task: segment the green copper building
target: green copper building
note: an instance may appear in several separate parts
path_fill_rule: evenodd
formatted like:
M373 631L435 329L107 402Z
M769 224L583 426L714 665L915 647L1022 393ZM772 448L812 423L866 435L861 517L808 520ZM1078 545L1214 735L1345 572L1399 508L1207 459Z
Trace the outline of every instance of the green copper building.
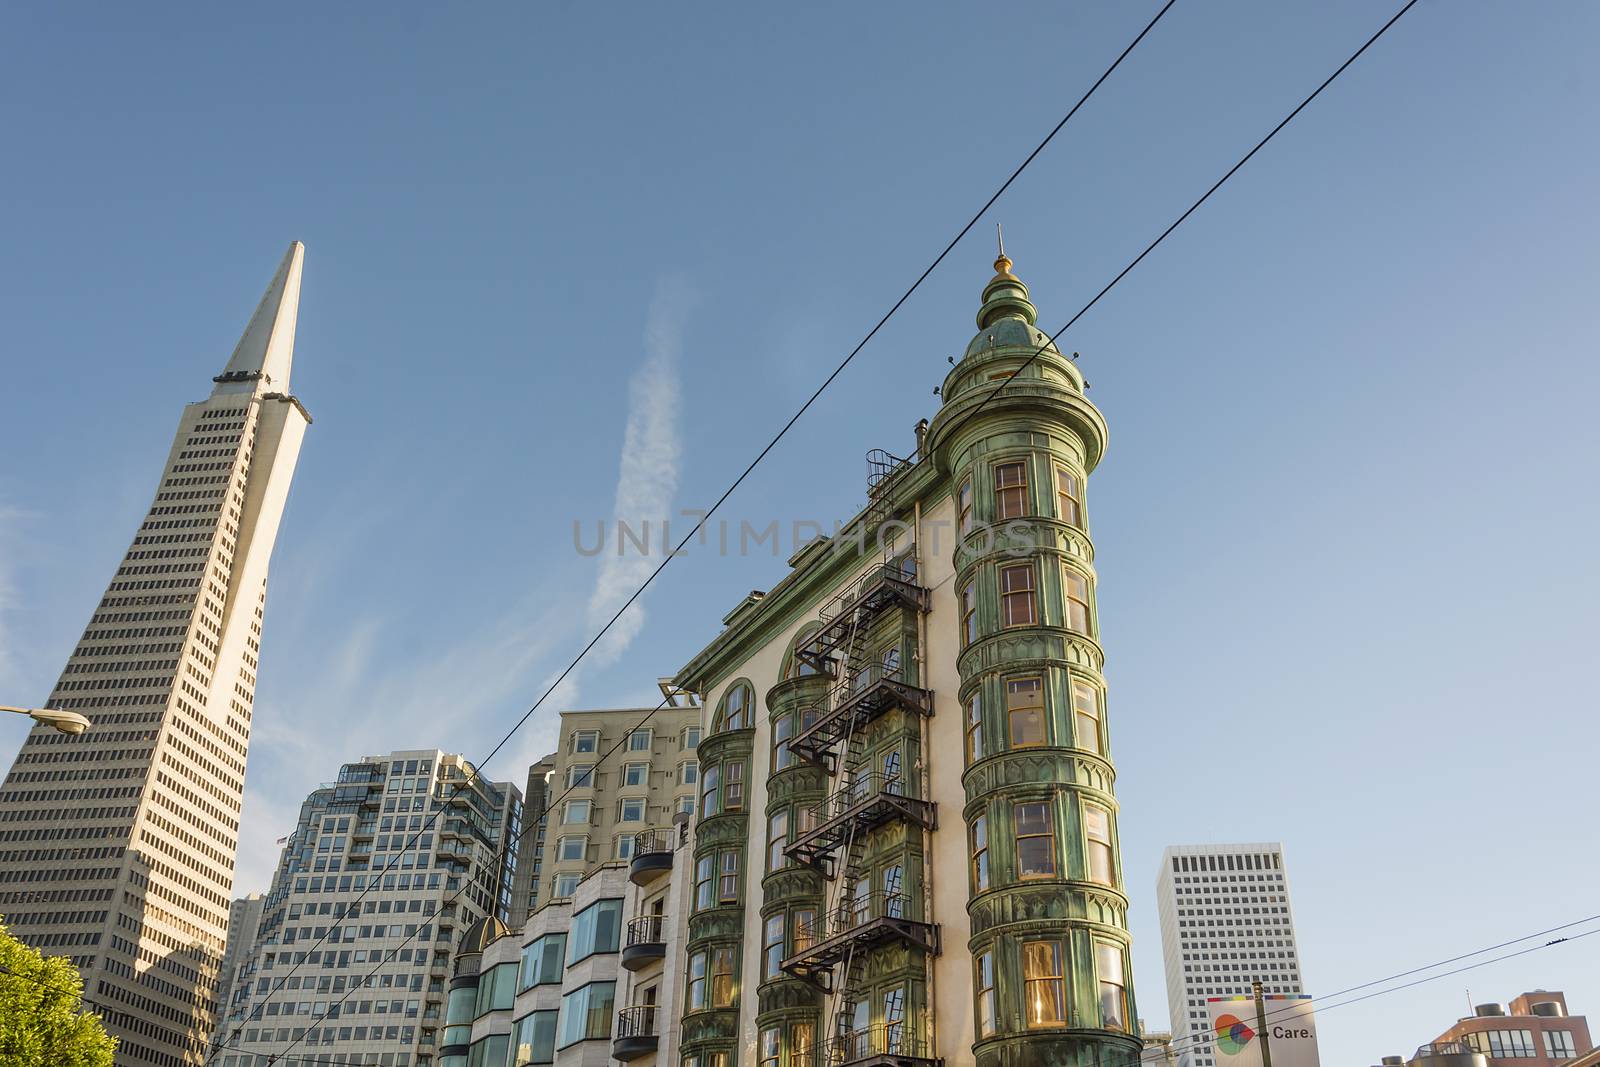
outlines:
M869 455L869 505L846 528L795 553L789 573L766 594L752 594L725 618L726 627L674 680L703 697L706 715L692 847L680 1067L970 1064L986 1067L1108 1067L1139 1062L1126 919L1086 487L1106 445L1106 426L1075 366L1035 327L1036 308L1002 252L977 313L978 332L943 382L941 410L918 429L914 456ZM1046 350L1002 389L1042 344Z

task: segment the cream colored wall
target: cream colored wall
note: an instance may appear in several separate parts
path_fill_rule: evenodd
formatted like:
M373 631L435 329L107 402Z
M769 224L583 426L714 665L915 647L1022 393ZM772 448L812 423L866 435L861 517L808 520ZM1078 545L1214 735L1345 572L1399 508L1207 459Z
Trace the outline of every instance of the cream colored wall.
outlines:
M930 793L937 806L937 822L927 866L927 877L932 893L932 920L940 926L941 953L933 959L930 998L934 1009L935 1047L948 1063L958 1063L969 1057L974 1037L969 936L966 825L961 813L966 799L962 782L965 743L957 667L959 627L959 610L954 579L954 501L948 496L923 512L924 525L938 530L938 534L925 533L922 544L938 547L920 560L925 583L932 591L931 611L926 615L923 686L934 691L934 714L927 720L928 742L924 749Z
M550 901L556 873L582 873L594 866L612 861L615 838L622 829L616 818L617 801L623 797L647 796L647 821L627 824L627 832L670 827L677 797L694 792L676 779L679 763L693 759L693 752L679 749L679 739L684 728L698 721L699 709L670 707L657 711L646 725L655 732L649 756L620 749L600 763L600 758L633 730L650 709L616 709L562 712L552 791L541 868L539 905ZM563 800L557 800L565 790L569 768L576 763L598 763L593 788L574 790L569 799L591 799L591 822L582 829L594 854L591 861L557 861L559 837L580 832L577 827L563 827L560 822ZM624 763L649 761L648 791L620 787ZM572 734L585 730L601 731L597 753L577 756L570 751Z

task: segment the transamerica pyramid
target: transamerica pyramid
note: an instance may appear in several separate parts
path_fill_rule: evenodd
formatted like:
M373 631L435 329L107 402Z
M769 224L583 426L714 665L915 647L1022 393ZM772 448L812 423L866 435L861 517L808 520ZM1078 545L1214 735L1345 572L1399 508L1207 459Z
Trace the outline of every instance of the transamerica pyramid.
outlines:
M14 935L50 955L68 954L84 973L84 997L119 1039L118 1065L201 1064L214 1023L217 968L225 947L269 562L309 415L289 389L304 247L296 241L290 247L208 398L185 406L151 506L51 694L47 706L78 711L93 721L90 730L75 737L41 726L30 732L0 790L0 912Z

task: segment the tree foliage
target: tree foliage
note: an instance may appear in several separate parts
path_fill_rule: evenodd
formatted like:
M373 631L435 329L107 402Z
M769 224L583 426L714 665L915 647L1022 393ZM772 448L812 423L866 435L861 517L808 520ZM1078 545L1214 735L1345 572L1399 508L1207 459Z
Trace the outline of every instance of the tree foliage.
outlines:
M112 1067L115 1039L106 1034L98 1016L89 1012L81 1000L83 981L71 961L63 956L47 957L13 937L0 920L0 1067Z

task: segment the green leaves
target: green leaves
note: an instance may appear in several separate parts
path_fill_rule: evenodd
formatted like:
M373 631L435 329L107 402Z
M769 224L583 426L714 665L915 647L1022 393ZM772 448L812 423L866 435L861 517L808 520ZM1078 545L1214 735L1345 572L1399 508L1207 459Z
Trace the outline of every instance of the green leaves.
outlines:
M12 937L0 920L0 1067L111 1067L116 1041L104 1032L100 1019L82 1003L82 978L66 956L47 957Z

